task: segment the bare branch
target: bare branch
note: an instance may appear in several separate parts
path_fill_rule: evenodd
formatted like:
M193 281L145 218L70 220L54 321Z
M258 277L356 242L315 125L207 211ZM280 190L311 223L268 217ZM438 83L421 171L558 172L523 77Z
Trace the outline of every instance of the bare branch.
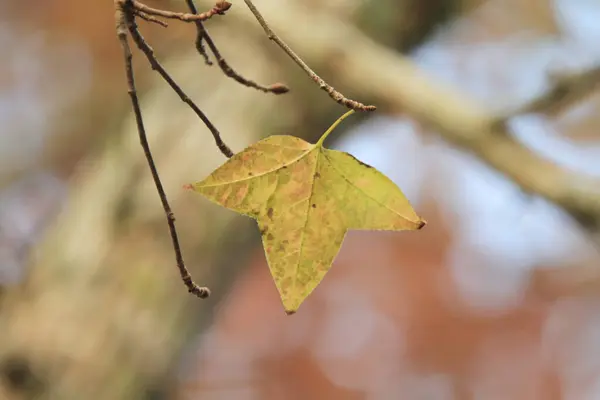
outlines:
M142 12L146 14L171 19L176 19L185 22L205 21L216 15L222 15L233 5L227 1L219 0L211 10L198 14L189 14L157 9L150 7L136 0L117 0L123 5L130 4L134 11Z
M285 85L281 83L276 83L267 87L245 78L234 70L222 56L220 52L206 29L203 25L201 21L196 21L197 33L196 42L196 47L199 53L204 57L207 64L211 65L212 63L209 59L203 44L203 40L205 40L216 59L219 66L225 75L233 79L242 85L256 89L266 93L283 94L288 92L289 88ZM192 13L196 14L197 10L193 1L194 0L186 0L188 7Z
M365 105L357 101L347 98L317 75L288 45L277 35L272 30L262 15L251 0L244 0L246 4L256 19L264 30L268 38L276 43L296 64L300 66L305 73L316 83L320 86L320 88L328 93L330 97L338 103L352 109L359 111L373 111L377 108L373 105Z
M137 16L143 19L148 22L157 24L163 27L168 27L168 24L165 22L156 18L141 11L136 11L133 13Z
M211 61L204 45L204 39L208 34L202 22L200 21L196 21L196 31L197 33L195 43L196 48L198 52L205 60L205 64L210 66L214 64ZM198 11L195 5L193 0L185 0L188 8L192 14L198 14Z
M223 141L219 132L209 119L172 78L158 61L154 55L152 48L148 45L138 30L134 19L132 18L126 22L128 22L127 26L130 34L133 40L141 51L145 54L152 68L158 72L161 76L178 95L182 101L189 105L190 107L204 123L213 135L216 144L220 151L228 158L234 154L230 148Z
M121 1L115 0L117 27L117 35L123 50L129 97L130 96L135 117L140 141L142 147L158 193L164 210L170 232L178 269L180 273L181 277L189 292L200 298L205 298L209 296L210 292L208 288L199 286L194 282L185 265L180 246L175 224L175 218L169 203L153 159L149 144L147 139L140 106L136 91L132 63L132 55L127 38L127 31L135 31L135 27L133 7L130 0Z

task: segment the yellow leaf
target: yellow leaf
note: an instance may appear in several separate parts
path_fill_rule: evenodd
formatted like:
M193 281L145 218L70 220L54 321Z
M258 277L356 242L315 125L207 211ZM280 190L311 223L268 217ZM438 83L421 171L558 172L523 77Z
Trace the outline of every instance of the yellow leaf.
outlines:
M235 155L204 180L190 186L213 202L257 220L270 270L287 313L292 314L323 279L339 251L348 229L389 230L418 230L426 224L415 212L399 188L383 174L372 167L363 163L347 153L323 148L323 141L340 122L353 112L350 111L336 121L315 145L293 136L271 136L256 143Z

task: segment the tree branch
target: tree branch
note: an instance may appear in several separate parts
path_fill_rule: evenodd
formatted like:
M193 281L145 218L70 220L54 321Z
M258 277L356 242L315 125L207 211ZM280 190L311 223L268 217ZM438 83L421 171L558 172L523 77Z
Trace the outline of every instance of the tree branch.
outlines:
M168 27L167 23L141 11L135 10L134 13L137 17L139 17L148 22L157 24L163 27Z
M209 59L203 44L204 39L216 59L219 66L224 74L228 77L245 86L253 88L266 93L281 94L289 92L289 88L285 85L281 83L276 83L267 87L245 78L234 70L223 57L206 29L201 21L196 21L197 35L195 43L199 54L203 56L207 64L212 65ZM197 8L196 8L193 0L185 0L188 7L193 14L197 14Z
M251 0L244 0L250 10L265 32L268 38L273 41L316 83L320 86L320 88L328 93L330 97L338 103L348 108L360 111L373 111L377 108L373 105L365 105L357 101L347 98L326 82L313 71L279 36L274 33L265 19L256 7Z
M127 22L127 27L132 38L138 47L146 56L152 68L158 72L161 76L177 94L183 102L185 102L192 109L208 128L213 136L216 144L220 151L228 158L234 154L230 148L223 141L219 132L209 119L172 78L158 61L154 55L153 50L146 42L138 30L133 16Z
M218 0L214 7L210 10L199 14L196 13L192 14L182 13L158 9L153 8L135 0L118 0L121 7L132 7L135 12L141 12L147 15L156 16L171 19L176 19L185 22L192 22L205 21L216 15L223 15L230 8L232 4L226 1Z
M205 64L209 66L213 65L212 61L211 61L204 45L204 39L208 34L201 20L195 22L197 35L195 41L195 45L198 52L205 60ZM198 11L193 0L185 0L188 8L192 14L198 14Z
M189 292L200 298L205 298L209 296L210 292L208 288L198 286L192 279L185 265L181 250L175 225L175 218L170 206L153 159L146 135L140 106L136 91L132 63L132 55L127 38L127 30L131 33L136 32L134 17L134 10L131 1L126 0L124 1L116 1L117 34L123 50L129 96L130 96L135 117L140 141L158 193L162 204L169 228L177 264L181 277ZM136 39L141 40L141 36Z

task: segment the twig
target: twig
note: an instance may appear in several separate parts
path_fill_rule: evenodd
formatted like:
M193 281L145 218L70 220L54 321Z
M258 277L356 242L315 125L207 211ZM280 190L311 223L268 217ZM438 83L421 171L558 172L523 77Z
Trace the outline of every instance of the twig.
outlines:
M201 21L196 21L196 32L197 32L195 44L197 50L200 55L204 58L206 65L214 65L210 59L203 42L205 37L209 35ZM193 0L185 0L188 8L192 14L198 14L198 11Z
M177 264L181 277L189 292L200 298L206 298L211 294L208 288L199 286L193 281L191 276L185 265L181 250L175 225L175 218L168 201L154 162L146 135L140 106L136 91L132 63L132 53L127 38L127 31L132 29L131 27L134 23L134 18L133 7L130 0L121 1L115 0L117 25L117 35L122 47L124 57L128 89L128 93L131 99L133 109L135 116L140 141L158 193L167 219Z
M211 10L198 14L182 13L152 8L136 0L118 0L122 5L131 4L132 10L140 11L146 14L171 19L176 19L185 22L205 21L211 18L215 15L222 15L233 5L227 1L219 0Z
M205 29L204 38L208 46L215 57L219 66L224 74L228 77L245 86L253 88L266 93L283 94L289 92L289 88L284 83L276 83L267 87L245 78L235 71L222 56L213 41L211 37Z
M220 68L226 76L233 79L242 85L256 89L266 93L283 94L288 92L289 88L285 85L280 83L276 83L267 87L245 78L235 71L232 68L222 56L205 27L203 25L201 21L196 21L197 32L196 47L199 53L205 58L205 62L209 65L213 63L208 59L208 55L203 45L203 40L205 40L215 57ZM198 13L193 0L185 0L191 13L196 14Z
M338 103L347 107L348 108L360 111L373 111L377 108L373 105L365 105L357 101L347 98L330 85L328 84L313 71L287 44L275 34L259 11L251 0L244 0L246 4L256 19L264 30L268 38L276 43L288 56L308 74L310 78L320 86L320 88L328 93L330 97Z
M143 19L148 22L157 24L164 27L168 27L167 23L156 18L141 11L135 11L133 12L137 16Z
M214 138L216 144L220 151L228 158L234 154L230 148L225 144L221 137L219 132L209 119L181 88L166 71L162 65L158 61L154 55L152 48L148 45L138 30L134 19L132 17L128 19L128 25L127 25L130 35L137 46L146 56L153 70L156 70L161 76L178 95L182 101L189 105L190 107L203 122L211 132Z
M205 28L201 21L196 21L196 26L197 34L195 42L195 46L198 52L204 59L206 65L211 66L213 65L213 62L211 61L209 56L204 45L204 41L206 36L208 36L208 33ZM186 0L190 5L191 3L193 7L193 2L190 0ZM195 6L193 9L195 10Z

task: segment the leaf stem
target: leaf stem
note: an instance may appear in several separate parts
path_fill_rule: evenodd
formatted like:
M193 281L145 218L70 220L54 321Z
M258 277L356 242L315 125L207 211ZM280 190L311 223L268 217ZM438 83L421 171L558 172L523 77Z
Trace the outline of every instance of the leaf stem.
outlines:
M316 144L316 146L323 146L323 144L325 140L332 131L345 119L355 112L355 110L351 109L353 110L350 110L340 117L329 127Z

